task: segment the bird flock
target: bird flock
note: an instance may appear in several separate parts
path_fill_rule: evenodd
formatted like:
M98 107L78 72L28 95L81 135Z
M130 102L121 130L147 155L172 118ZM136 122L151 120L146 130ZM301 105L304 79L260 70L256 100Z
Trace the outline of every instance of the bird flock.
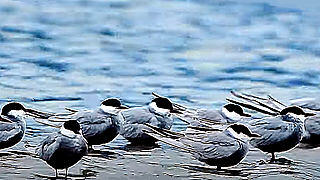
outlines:
M158 142L163 143L189 153L195 158L211 166L216 166L218 171L222 168L236 165L242 161L249 152L251 146L271 155L270 162L277 162L276 153L288 151L302 143L314 146L320 144L320 103L311 99L302 99L294 100L289 106L270 96L263 97L231 91L233 98L225 98L229 102L219 109L203 109L187 107L173 102L167 98L152 92L154 98L147 106L130 108L121 104L120 100L115 98L108 98L101 102L100 107L95 110L77 110L66 108L68 112L62 113L49 113L27 108L17 102L10 102L2 107L0 118L0 149L10 148L22 140L26 130L26 118L31 117L40 123L61 129L51 134L40 142L35 151L36 156L44 161L55 170L55 176L59 178L58 169L65 169L65 177L67 177L68 169L77 163L89 152L94 150L94 146L108 143L120 135L129 141L132 145L153 145ZM173 124L174 119L178 119L188 124L186 130L178 132L170 130ZM243 108L262 113L261 117L255 117L246 112Z

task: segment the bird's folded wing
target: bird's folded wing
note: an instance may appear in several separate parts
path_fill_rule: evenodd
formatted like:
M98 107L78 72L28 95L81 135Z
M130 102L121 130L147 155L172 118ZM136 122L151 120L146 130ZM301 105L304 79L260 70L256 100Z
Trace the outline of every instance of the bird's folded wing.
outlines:
M16 135L22 131L22 130L21 126L16 125L18 124L12 123L4 123L0 122L0 142L4 142L8 141L8 140Z
M136 107L138 108L133 108L125 110L121 112L122 115L124 120L124 124L130 124L137 123L139 124L148 123L148 121L155 115L151 113L147 107Z
M286 139L291 135L294 130L295 126L293 123L287 123L280 120L274 117L266 117L266 118L255 120L250 121L249 126L250 130L254 133L256 133L260 135L260 137L258 138L252 139L250 142L251 144L260 146L264 146L280 142Z
M54 115L49 117L48 120L51 121L58 121L58 122L70 120L75 120L81 117L90 116L90 114L93 112L90 110L82 110L84 111L79 111L70 113L66 113L54 114Z
M143 129L143 132L153 137L159 141L171 146L179 149L184 151L191 152L191 153L195 152L195 150L191 148L184 145L179 139L173 138L168 134L164 133L162 133L154 129L150 128L146 129Z
M208 158L221 158L225 156L229 156L239 149L240 145L239 145L238 141L220 132L216 132L203 134L204 133L194 134L186 134L174 132L167 130L160 130L155 128L151 126L147 126L149 127L144 132L162 142L169 145L179 149L185 151L192 153L197 157Z
M53 134L52 134L42 141L38 147L37 147L36 151L37 155L39 155L40 158L46 161L49 160L56 150L59 148L61 140L61 135L60 135L57 133Z
M308 132L309 133L315 135L320 135L320 111L318 114L317 112L315 116L311 116L306 119L305 121L305 125L306 129Z
M192 148L197 152L195 155L197 158L208 159L219 159L221 158L230 156L241 147L240 146L239 141L235 139L228 136L223 133L219 132L214 133L198 135L200 136L197 138L185 138L181 139L181 142L185 145Z

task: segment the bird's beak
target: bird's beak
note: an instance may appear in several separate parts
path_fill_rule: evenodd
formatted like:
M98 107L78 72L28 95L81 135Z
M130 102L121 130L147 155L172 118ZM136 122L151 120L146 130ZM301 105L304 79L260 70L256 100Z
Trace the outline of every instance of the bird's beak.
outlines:
M251 115L246 113L243 113L242 116L249 117L251 117Z
M307 117L317 115L314 113L305 113L304 116Z
M118 109L129 109L129 107L124 105L120 105L122 106L118 107Z
M4 117L0 116L0 122L3 122L12 123L12 121Z
M53 116L53 114L49 113L42 112L35 110L31 109L27 109L27 108L23 111L25 111L27 115L35 118L47 119L51 116Z
M170 113L177 114L183 114L183 113L177 110L174 109L170 111Z
M252 133L248 136L251 137L257 137L255 138L260 137L262 137L258 134L256 133Z

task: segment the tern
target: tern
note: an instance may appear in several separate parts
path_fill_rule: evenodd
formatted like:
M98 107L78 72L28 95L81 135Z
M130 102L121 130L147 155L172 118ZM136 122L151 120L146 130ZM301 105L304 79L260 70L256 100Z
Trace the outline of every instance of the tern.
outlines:
M307 117L305 121L305 124L306 132L301 142L306 144L314 146L314 145L319 146L320 142L320 103L319 99L315 98L302 98L300 99L295 99L290 101L292 105L295 105L300 107L306 110L310 111L315 114L315 116Z
M190 133L174 132L167 130L160 129L151 125L146 124L145 132L149 135L155 138L164 143L179 149L190 153L197 159L211 166L217 166L217 170L219 170L223 167L227 167L236 165L242 161L248 153L249 149L248 140L250 139L259 137L259 135L250 131L245 125L239 124L234 124L230 125L225 129L223 131L219 130L214 130L207 132Z
M26 108L21 104L17 102L10 102L2 107L0 118L0 149L8 148L18 143L22 140L26 130L26 118L29 116L39 118L43 118L48 117L44 114L35 110Z
M43 160L50 166L55 169L55 174L58 178L58 169L65 169L66 171L65 177L68 173L68 168L74 165L82 159L82 157L88 153L88 149L87 142L83 136L81 131L80 124L75 120L69 120L64 123L59 132L50 135L40 143L36 150L37 155Z
M317 98L303 98L299 99L294 99L289 102L291 102L291 106L297 106L303 109L304 111L311 112L305 119L304 121L305 125L305 132L301 141L301 143L305 143L304 144L312 147L317 146L320 144L320 104ZM273 108L271 108L273 112L271 113L282 111L280 110L289 106L285 104L276 99L270 95L268 95L268 98L260 97L248 94L238 94L238 97L242 95L242 98L247 98L247 100L252 101L260 101L260 104L266 103L263 105L266 107L268 106Z
M156 139L146 134L142 130L145 124L149 123L152 125L162 129L170 129L173 123L173 119L172 114L175 113L179 113L178 111L174 110L171 101L167 98L162 97L158 97L153 99L148 106L131 108L120 112L120 118L121 126L120 134L129 141L133 144L147 145L156 143Z

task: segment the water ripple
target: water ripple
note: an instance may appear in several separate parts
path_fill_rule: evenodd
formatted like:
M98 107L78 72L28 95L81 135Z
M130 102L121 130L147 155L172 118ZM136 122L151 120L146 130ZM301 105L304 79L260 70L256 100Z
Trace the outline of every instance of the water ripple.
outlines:
M282 68L276 67L261 67L252 65L250 66L234 67L223 70L224 72L229 73L235 73L246 72L259 71L266 72L278 75L283 75L292 74L292 72L290 72Z
M1 28L2 33L3 32L16 33L24 34L28 34L32 35L32 37L40 39L48 40L52 39L47 33L41 30L26 30L19 28L7 26L5 26Z
M55 62L54 60L42 59L22 59L19 61L24 62L31 63L36 65L40 67L49 68L47 69L53 70L59 72L64 72L70 69L70 65L69 63Z

